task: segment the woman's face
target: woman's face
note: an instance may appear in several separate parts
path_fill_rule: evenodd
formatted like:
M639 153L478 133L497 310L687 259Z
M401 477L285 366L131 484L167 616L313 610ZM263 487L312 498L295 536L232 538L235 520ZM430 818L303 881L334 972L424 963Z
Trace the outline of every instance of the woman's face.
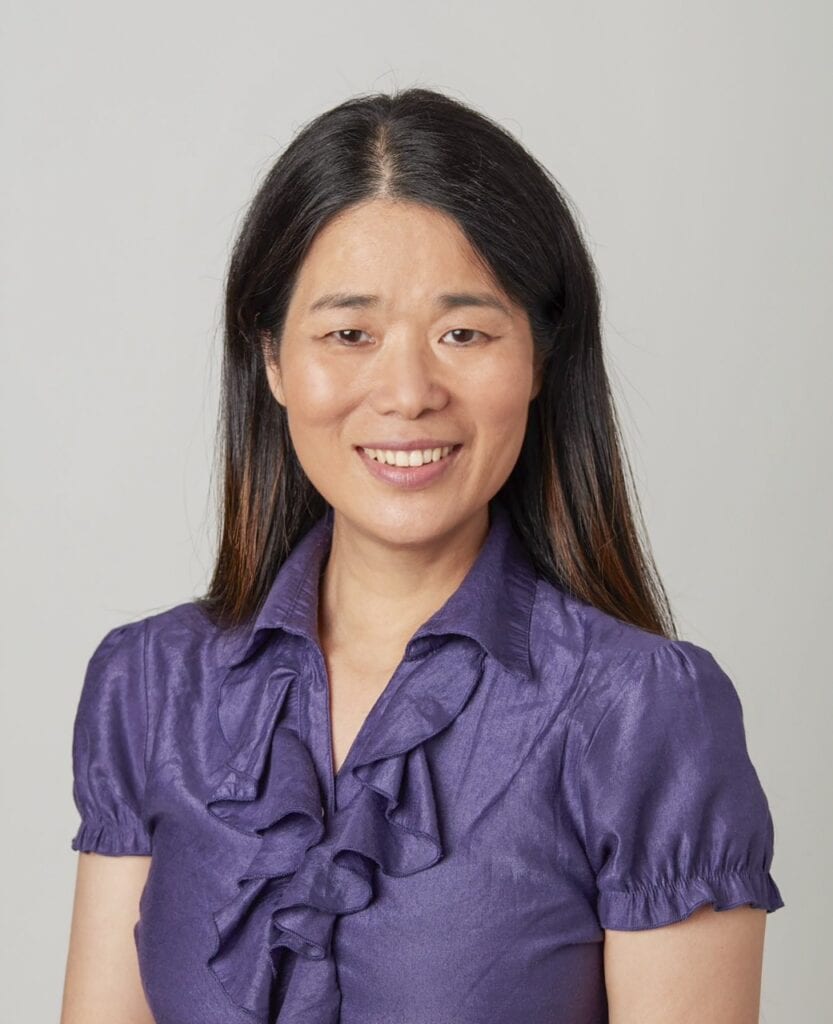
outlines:
M277 364L266 365L271 391L287 412L289 430L300 464L319 493L352 524L391 543L415 543L451 530L482 511L513 470L524 438L529 405L541 386L533 371L533 343L527 313L513 305L477 261L473 250L453 219L415 203L377 199L345 211L319 231L302 265L288 309ZM417 440L422 451L449 444L458 446L444 461L419 469L406 451L411 468L383 467L360 448L391 449Z

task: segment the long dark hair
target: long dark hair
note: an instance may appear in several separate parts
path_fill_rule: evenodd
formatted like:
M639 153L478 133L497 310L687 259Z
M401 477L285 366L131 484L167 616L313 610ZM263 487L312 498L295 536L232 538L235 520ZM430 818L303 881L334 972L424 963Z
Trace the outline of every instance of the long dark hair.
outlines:
M599 293L595 269L566 196L552 175L503 127L456 99L426 88L408 88L391 94L357 95L303 125L266 175L245 214L231 253L225 288L225 334L217 451L222 477L217 558L208 591L196 603L222 627L238 626L256 613L285 557L328 505L303 472L290 439L285 409L273 398L265 373L263 339L280 339L289 299L304 256L315 236L331 217L353 204L381 196L425 204L453 217L508 296L527 311L543 376L541 391L531 404L525 440L516 465L499 493L540 574L566 591L620 619L668 637L677 636L671 608L652 558L620 433L603 358Z

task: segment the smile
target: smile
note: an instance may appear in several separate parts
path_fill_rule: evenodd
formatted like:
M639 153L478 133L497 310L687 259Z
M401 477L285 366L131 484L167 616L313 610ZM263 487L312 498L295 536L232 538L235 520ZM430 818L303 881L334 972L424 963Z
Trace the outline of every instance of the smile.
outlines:
M432 449L416 450L390 450L359 448L365 453L376 461L380 463L402 467L415 466L421 466L430 462L437 462L448 456L455 446L447 446Z
M354 448L362 462L372 476L385 483L406 489L416 489L430 485L447 476L457 462L463 445L459 444L440 448L410 451Z

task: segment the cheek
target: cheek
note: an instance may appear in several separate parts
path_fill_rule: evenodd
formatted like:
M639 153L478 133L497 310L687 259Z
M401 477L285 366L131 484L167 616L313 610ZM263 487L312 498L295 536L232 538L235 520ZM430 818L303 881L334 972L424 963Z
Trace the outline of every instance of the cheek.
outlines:
M333 366L326 366L312 359L308 359L303 362L293 361L286 368L284 381L286 391L288 414L291 420L312 425L318 424L325 425L339 414L347 405L349 389L339 373L334 371Z
M507 360L489 372L476 375L465 389L466 401L472 414L482 431L505 437L507 441L519 433L523 435L527 419L532 381L530 367Z

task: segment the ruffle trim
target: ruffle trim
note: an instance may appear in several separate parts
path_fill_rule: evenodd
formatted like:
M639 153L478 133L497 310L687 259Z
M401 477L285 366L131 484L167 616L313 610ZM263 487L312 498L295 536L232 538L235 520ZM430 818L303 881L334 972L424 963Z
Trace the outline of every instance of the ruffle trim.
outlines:
M419 692L425 672L405 680L351 756L349 769L361 784L352 799L325 824L322 794L309 749L290 726L278 723L291 679L285 668L270 677L226 772L204 806L226 826L261 839L245 872L238 877L236 895L212 912L218 937L207 964L233 1004L263 1024L315 1019L316 1024L337 1024L341 1000L332 950L333 929L338 916L363 911L375 898L374 876L377 869L390 876L405 876L430 868L444 856L430 765L423 743L451 724L482 676L484 657L482 650L474 644L439 652L431 671L442 673L441 701ZM220 720L229 723L240 720L232 706L237 684L229 681L226 704L221 699Z
M93 821L84 819L71 842L71 849L80 852L95 852L108 855L151 855L151 841L143 826L138 823L132 825L109 821Z
M697 876L682 880L667 886L657 886L631 892L623 891L601 892L598 903L598 915L602 927L618 930L638 930L656 928L683 920L704 904L713 904L716 910L721 911L748 904L772 912L785 905L778 888L769 871L762 870L734 871L707 876Z

